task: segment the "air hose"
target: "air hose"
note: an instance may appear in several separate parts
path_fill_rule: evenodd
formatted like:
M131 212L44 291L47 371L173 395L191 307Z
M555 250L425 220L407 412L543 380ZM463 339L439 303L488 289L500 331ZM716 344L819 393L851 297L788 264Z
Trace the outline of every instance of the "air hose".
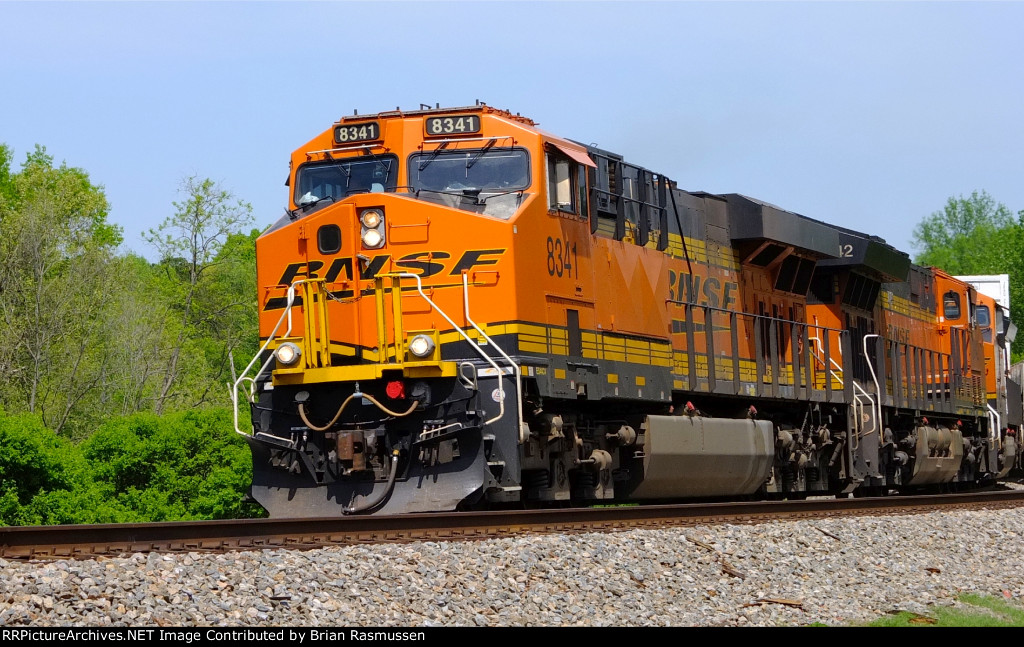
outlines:
M300 417L305 425L311 429L316 431L323 432L329 429L340 419L341 415L348 404L353 398L358 397L364 398L376 406L385 413L393 417L403 417L412 413L419 404L419 401L414 400L406 411L402 412L396 412L389 409L382 404L372 396L361 393L357 391L348 397L342 404L332 419L325 425L321 427L313 424L309 419L305 410L304 402L299 403L298 410Z
M386 487L381 490L374 498L364 500L360 503L355 503L342 509L344 514L353 514L365 511L377 506L389 495L393 489L398 469L399 450L395 449L392 453L391 460L391 465Z

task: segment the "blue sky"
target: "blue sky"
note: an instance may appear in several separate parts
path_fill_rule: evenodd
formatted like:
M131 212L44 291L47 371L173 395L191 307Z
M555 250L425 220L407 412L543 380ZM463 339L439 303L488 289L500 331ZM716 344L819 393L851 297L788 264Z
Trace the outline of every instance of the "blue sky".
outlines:
M154 258L141 235L172 213L180 180L191 173L211 178L253 205L258 228L271 224L285 207L288 154L343 115L431 105L472 105L476 99L532 117L547 131L603 147L677 181L683 189L751 195L807 216L882 236L910 253L913 227L951 197L983 189L1015 211L1024 209L1024 3L1016 2L357 2L0 2L0 141L14 148L18 165L37 142L59 161L87 170L112 201L110 219L125 229L125 247Z

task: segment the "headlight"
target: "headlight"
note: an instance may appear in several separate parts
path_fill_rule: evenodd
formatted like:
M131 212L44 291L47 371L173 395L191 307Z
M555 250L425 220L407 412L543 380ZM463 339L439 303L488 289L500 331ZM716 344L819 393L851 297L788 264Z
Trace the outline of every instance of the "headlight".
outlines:
M416 357L424 358L430 356L433 352L435 345L433 340L428 335L418 334L410 342L408 346L409 351Z
M367 229L362 234L362 241L364 246L368 248L375 248L380 247L383 243L383 235L376 229Z
M286 365L291 365L297 362L301 355L301 349L295 344L290 342L286 342L278 346L275 352L275 356L280 363Z
M376 228L381 224L384 215L378 210L370 209L363 212L360 219L363 226L371 229Z
M359 217L362 228L361 236L362 242L364 248L375 249L381 247L385 242L383 229L384 221L384 214L382 209L366 209L360 213Z

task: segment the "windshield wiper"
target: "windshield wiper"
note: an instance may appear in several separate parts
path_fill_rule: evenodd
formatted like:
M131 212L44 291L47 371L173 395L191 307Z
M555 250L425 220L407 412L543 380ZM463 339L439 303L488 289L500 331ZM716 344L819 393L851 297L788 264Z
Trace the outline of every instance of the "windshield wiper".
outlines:
M485 196L477 199L479 203L484 203L488 200L492 198L511 194L516 193L523 194L526 189L516 189L497 193L489 194Z
M420 171L424 170L429 164L435 160L442 150L446 148L450 142L448 141L444 141L435 149L429 158L421 162L418 168L419 172Z
M373 161L378 165L383 168L385 173L383 182L381 184L386 186L387 182L390 177L391 165L392 160L388 159L387 163L375 156Z
M478 197L482 189L470 187L444 190L431 189L423 187L415 190L414 194L418 199L420 192L428 192L443 195L447 195L461 198L472 199L474 204L483 204L483 201Z
M303 211L308 211L312 207L318 204L323 201L328 200L335 202L335 196L325 196L317 198L313 201L305 202L299 205Z
M490 148L494 146L497 140L491 139L474 157L467 161L466 167L467 171L485 154Z

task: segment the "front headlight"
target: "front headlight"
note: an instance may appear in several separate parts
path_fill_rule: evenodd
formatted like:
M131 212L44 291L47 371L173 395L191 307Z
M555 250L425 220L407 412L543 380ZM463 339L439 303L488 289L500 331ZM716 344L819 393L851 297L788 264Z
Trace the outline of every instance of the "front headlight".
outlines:
M382 223L383 215L379 210L373 209L369 209L361 213L361 218L360 218L362 225L370 229L376 228Z
M408 346L410 353L417 357L422 358L429 357L433 352L435 345L433 339L426 335L420 334L413 337Z
M295 364L301 356L301 350L299 346L290 342L286 342L278 346L275 351L275 355L278 361L282 364L288 366Z
M363 248L374 249L383 246L385 242L384 225L384 213L382 209L378 208L370 208L360 212L359 217L361 228L361 237Z
M383 235L376 229L365 229L362 234L362 240L364 247L371 248L375 248L380 247L383 243Z

